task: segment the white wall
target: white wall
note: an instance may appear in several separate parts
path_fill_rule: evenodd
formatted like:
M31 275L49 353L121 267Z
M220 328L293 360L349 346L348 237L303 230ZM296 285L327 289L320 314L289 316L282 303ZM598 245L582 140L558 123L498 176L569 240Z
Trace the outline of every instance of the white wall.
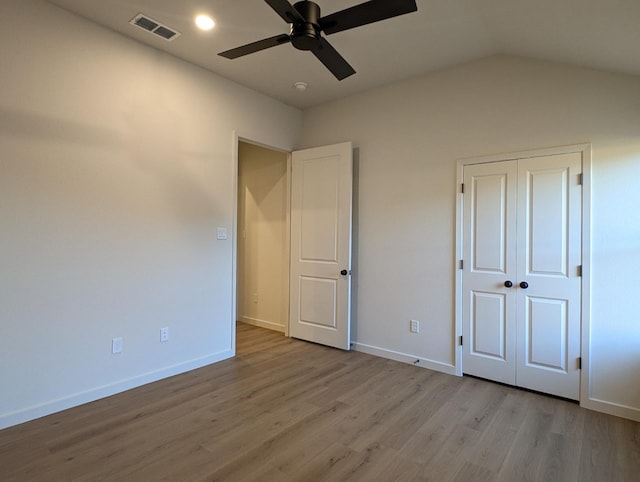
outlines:
M0 201L0 428L232 355L232 240L215 241L215 228L233 226L235 131L242 137L285 150L350 140L359 148L357 264L354 273L358 347L387 356L419 359L426 365L449 371L454 363L454 247L455 165L458 158L585 142L593 142L591 386L588 406L640 419L640 330L636 272L640 271L640 218L635 209L640 203L640 79L518 58L497 57L399 83L301 113L188 64L102 29L39 0L0 2ZM124 336L124 353L114 356L109 352L112 337ZM409 334L407 321L413 317L422 321L421 334ZM171 327L171 342L159 344L159 327ZM302 118L303 142L297 142Z
M288 154L241 142L238 151L238 250L237 254L238 320L266 328L285 332L288 319L288 279L289 257L287 211L288 207L287 160Z
M232 240L216 241L216 227L233 228L235 150L234 129L253 140L290 150L298 137L301 112L81 19L40 0L0 2L0 85L0 387L0 428L233 355L232 334ZM124 337L124 353L111 355L111 338ZM171 342L159 343L159 328L170 326Z
M456 161L462 158L572 144L592 142L592 282L590 399L582 401L587 406L640 420L640 303L637 274L640 270L640 190L637 185L640 174L640 78L510 57L494 57L388 86L304 111L302 148L350 140L359 150L358 240L354 284L357 291L356 348L407 361L419 359L421 364L451 372L455 363L454 330L454 305L455 195ZM420 334L409 334L409 319L418 319L422 322Z

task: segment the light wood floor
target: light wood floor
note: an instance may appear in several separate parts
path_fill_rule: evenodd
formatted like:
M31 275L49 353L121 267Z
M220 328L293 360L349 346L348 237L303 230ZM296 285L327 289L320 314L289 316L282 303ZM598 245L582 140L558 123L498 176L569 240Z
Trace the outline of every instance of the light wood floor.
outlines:
M576 404L472 378L459 378L355 352L348 353L286 338L274 332L239 324L236 358L15 427L0 431L0 480L40 481L97 480L140 481L226 480L233 481L414 481L422 480L445 481L640 481L640 424L579 408Z

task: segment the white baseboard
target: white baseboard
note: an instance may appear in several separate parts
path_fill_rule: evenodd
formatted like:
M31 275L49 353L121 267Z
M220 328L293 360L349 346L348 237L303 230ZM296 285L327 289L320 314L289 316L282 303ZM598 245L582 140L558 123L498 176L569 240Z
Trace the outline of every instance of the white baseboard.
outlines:
M640 409L602 400L591 398L580 402L581 407L604 413L640 422Z
M255 318L244 316L238 316L238 321L248 324L268 329L284 333L285 331L285 326L277 323L263 320Z
M0 429L20 424L38 418L87 403L135 388L143 385L186 372L230 358L235 355L231 349L174 365L106 385L97 387L59 399L50 401L20 410L0 415Z
M356 342L353 342L352 346L354 350L365 353L405 363L424 368L426 368L452 375L456 375L456 370L454 365L446 364L441 362L423 358L412 355L394 351L377 347Z

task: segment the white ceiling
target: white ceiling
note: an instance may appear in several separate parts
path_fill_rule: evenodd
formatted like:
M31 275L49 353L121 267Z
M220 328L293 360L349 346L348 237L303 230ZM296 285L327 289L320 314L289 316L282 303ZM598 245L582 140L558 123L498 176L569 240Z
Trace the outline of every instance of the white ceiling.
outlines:
M298 108L305 108L409 77L495 54L510 54L569 63L604 70L640 75L640 0L417 0L418 12L328 36L330 42L356 70L357 74L338 82L311 53L299 51L289 45L283 45L234 60L218 57L218 52L288 31L289 26L262 0L48 0L53 3L134 39L170 53ZM128 23L139 12L181 32L181 36L170 43ZM364 2L360 0L316 0L325 15ZM209 33L198 31L193 23L194 15L201 12L209 13L216 20L216 27ZM298 81L308 82L309 88L300 93L292 85Z

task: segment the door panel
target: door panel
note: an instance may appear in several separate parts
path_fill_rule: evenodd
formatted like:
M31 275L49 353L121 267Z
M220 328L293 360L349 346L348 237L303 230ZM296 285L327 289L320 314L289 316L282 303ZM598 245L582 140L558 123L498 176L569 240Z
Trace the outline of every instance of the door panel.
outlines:
M291 238L290 295L290 336L347 350L350 348L350 296L352 193L352 149L351 142L298 151L292 154ZM346 270L348 274L342 275L341 270Z
M339 200L338 194L340 186L340 158L337 154L333 156L299 160L295 167L301 185L299 194L300 206L300 259L304 261L336 263L338 247L337 238L338 234L340 213L338 204Z
M527 306L524 323L524 330L527 341L525 347L524 361L527 366L548 370L554 370L566 373L568 364L567 355L568 325L567 321L568 317L566 300L549 299L526 297Z
M568 218L567 191L568 169L562 167L558 169L536 170L538 171L527 170L525 174L526 178L525 195L520 197L524 204L523 212L525 223L525 232L531 235L526 237L525 251L527 255L526 275L537 274L541 275L566 277L568 272L567 239Z
M337 281L333 279L314 278L301 276L299 289L300 295L300 316L299 323L303 324L314 325L335 329L337 326Z
M507 322L515 317L515 291L504 286L506 280L515 280L516 265L515 252L507 247L515 243L515 206L517 162L507 162L473 165L464 167L465 200L464 211L463 251L465 260L469 260L469 269L463 270L463 339L469 340L463 344L463 356L464 372L470 374L515 385L515 328Z
M506 202L507 198L508 173L501 172L496 174L483 173L472 177L472 228L470 232L473 249L471 253L472 257L472 269L476 272L490 272L504 274L505 270L507 253L505 243L505 239L507 235L507 219L508 215Z
M471 355L495 359L501 362L506 362L506 351L505 342L507 329L506 322L506 302L504 294L474 292L471 297L470 344Z

